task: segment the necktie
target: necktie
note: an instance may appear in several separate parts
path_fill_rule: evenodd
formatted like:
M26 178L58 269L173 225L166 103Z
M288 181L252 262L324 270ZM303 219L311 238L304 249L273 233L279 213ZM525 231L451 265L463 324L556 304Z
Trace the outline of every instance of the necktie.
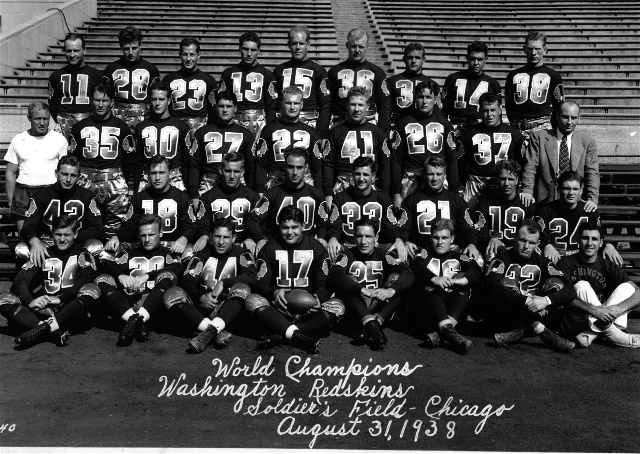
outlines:
M567 142L567 137L565 134L562 139L560 144L559 157L559 174L562 174L563 172L568 171L570 167L569 162L569 152Z

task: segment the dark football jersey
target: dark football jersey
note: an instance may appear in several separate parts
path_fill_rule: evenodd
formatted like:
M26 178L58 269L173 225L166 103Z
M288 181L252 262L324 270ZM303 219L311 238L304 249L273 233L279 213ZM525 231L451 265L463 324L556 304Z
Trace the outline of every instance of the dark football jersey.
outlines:
M23 304L27 305L34 299L42 295L56 296L64 303L73 300L82 286L93 281L97 275L97 269L94 257L88 252L83 250L82 244L76 244L65 251L60 251L53 246L47 248L48 257L44 261L41 267L37 267L30 262L25 263L15 278L11 287L10 292L17 296Z
M246 226L246 222L250 212L255 208L260 198L259 194L253 190L243 185L233 189L226 188L223 184L219 184L203 194L200 198L201 203L197 216L198 220L197 233L198 238L211 233L211 225L215 219L222 218L230 218L234 221L236 236L236 242L241 243L247 238L248 232Z
M466 255L456 251L449 251L443 254L438 254L429 249L422 248L412 260L410 265L420 283L423 283L427 290L435 290L439 289L431 284L431 279L435 277L452 277L459 273L464 273L464 277L468 280L468 286L474 285L480 281L482 277L482 270L475 260Z
M266 239L279 235L277 217L281 210L286 206L293 205L302 210L304 214L304 220L303 231L312 237L317 234L317 238L325 238L329 211L322 192L316 188L305 183L301 188L292 188L285 183L268 190L258 203L247 219L248 236L255 241Z
M131 62L121 57L120 59L108 64L104 71L104 76L110 80L114 87L115 91L115 104L142 104L148 102L150 94L148 89L155 80L159 80L159 71L153 64L142 58L135 62Z
M558 263L558 267L570 280L573 285L580 281L585 281L589 283L601 302L604 303L619 285L630 280L624 270L611 261L600 256L596 258L595 262L589 263L583 260L580 254L576 254L562 258Z
M399 234L402 241L409 241L423 248L428 248L432 221L437 218L450 219L454 224L456 244L465 247L470 244L477 245L477 236L473 227L467 204L459 195L448 190L444 189L436 194L430 194L417 190L403 200L402 207L407 214L406 222L400 225Z
M225 291L237 283L243 283L253 287L257 280L257 271L254 257L249 251L234 244L226 254L218 255L213 247L208 244L204 249L194 254L186 267L182 280L182 286L192 299L194 303L198 303L203 295L211 291L219 281L222 281Z
M165 76L163 80L170 85L172 92L172 102L170 105L170 111L172 115L180 118L187 117L203 117L207 116L215 104L216 100L216 92L218 85L213 77L198 69L193 72L184 71L181 67L181 69Z
M245 181L251 185L254 178L255 167L253 150L254 136L251 131L232 121L229 125L209 124L198 129L195 134L191 144L190 155L189 190L190 197L197 197L199 186L203 176L219 175L224 155L230 152L238 153L244 157Z
M385 132L379 127L368 122L358 125L346 122L331 129L329 136L330 150L323 156L323 190L325 195L332 195L333 187L339 175L352 175L353 163L358 157L365 156L370 158L378 163L376 187L384 192L389 192L390 153Z
M162 217L162 241L174 241L183 236L192 244L196 239L196 219L191 200L186 193L172 186L165 192L161 193L150 187L134 195L129 207L123 223L116 233L120 241L135 241L137 237L139 217L143 214L154 214Z
M511 200L505 200L497 196L493 195L492 196L481 199L476 207L476 211L472 215L473 223L477 232L480 250L485 251L491 238L496 238L502 241L508 247L513 246L517 230L517 225L524 219L532 219L536 211L536 207L533 203L526 207L522 204L520 197L516 196Z
M25 213L25 221L20 234L23 241L28 244L33 237L52 236L52 227L54 219L64 214L73 216L78 219L78 235L75 241L79 244L83 244L87 239L101 238L103 231L102 217L98 208L93 191L76 185L70 190L61 190L57 183L37 191L30 200L28 208Z
M310 169L311 175L314 179L314 186L320 187L322 177L320 160L321 154L316 143L317 139L316 130L310 126L301 122L293 123L288 123L284 121L276 121L265 126L262 130L255 148L256 168L254 183L254 189L260 193L264 193L267 175L275 172L283 174L286 168L284 150L290 146L304 148L308 150Z
M279 237L270 239L260 251L257 261L257 275L258 281L254 288L256 292L269 299L273 299L273 292L279 289L301 289L317 295L320 302L324 302L332 295L326 286L326 281L331 265L327 251L318 241L304 233L299 243L295 245L288 245Z
M397 122L396 129L398 135L393 135L397 138L392 145L391 170L391 194L399 194L401 190L401 182L403 174L406 170L422 172L426 159L432 156L439 156L445 159L448 185L452 188L458 188L458 163L453 136L453 127L441 112L434 111L427 117L412 109L412 115L406 115Z
M391 118L395 121L410 112L413 105L415 87L420 83L433 82L433 80L422 74L416 74L405 71L403 73L397 74L387 79L387 84L390 94Z
M540 246L541 250L548 244L552 245L561 255L570 254L577 252L579 236L578 229L579 225L586 222L592 222L600 225L599 211L589 212L584 211L584 202L579 201L576 208L571 210L562 206L560 201L556 200L538 208L535 219L541 227Z
M318 111L319 115L316 124L316 128L321 131L327 131L329 127L330 117L330 106L331 100L328 85L328 75L325 69L312 60L309 59L301 62L290 60L275 67L273 73L276 80L276 90L279 96L278 101L278 111L282 111L282 90L289 86L296 86L302 90L303 94L303 105L302 110L307 111Z
M496 165L499 161L507 159L520 159L522 155L522 148L524 140L524 136L512 126L501 123L495 128L490 128L481 123L467 128L463 130L461 144L461 154L464 153L462 158L469 175L488 177L496 177Z
M385 133L389 131L390 119L390 93L387 85L385 72L375 64L365 61L358 63L354 63L347 60L334 66L329 70L328 77L331 94L331 114L341 117L347 115L347 101L346 97L349 89L355 86L366 88L370 95L369 104L370 109L378 112L378 125Z
M334 196L329 218L329 225L326 239L336 238L341 243L354 241L354 223L364 217L377 220L380 224L379 239L381 243L394 242L398 236L396 229L397 220L392 201L388 194L378 191L371 191L370 195L362 196L357 195L353 187L350 187L346 190L338 193Z
M448 75L443 86L442 95L443 109L453 123L462 123L470 119L481 120L479 99L482 94L489 92L499 95L501 91L500 83L491 77L485 74L477 75L467 70L465 70Z
M275 86L276 82L274 74L264 66L258 64L249 68L242 64L238 64L224 70L221 77L220 92L227 90L231 91L236 95L237 101L237 111L242 112L246 110L257 109L263 109L265 113L266 124L275 120L276 106L278 97Z
M538 67L524 66L510 72L507 77L505 85L505 108L510 122L528 119L534 119L551 115L552 109L564 100L563 82L561 76L555 71L545 65Z
M51 115L54 121L58 114L71 114L91 112L92 108L91 95L95 86L102 81L103 73L93 67L86 65L81 68L68 65L55 71L50 75L48 84L49 98L49 106L51 110Z

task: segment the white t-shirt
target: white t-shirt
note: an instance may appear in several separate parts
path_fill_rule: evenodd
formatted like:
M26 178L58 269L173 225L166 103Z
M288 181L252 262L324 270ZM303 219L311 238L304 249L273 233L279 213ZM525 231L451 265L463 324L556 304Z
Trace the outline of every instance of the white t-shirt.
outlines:
M27 186L40 186L52 184L56 182L55 172L59 159L67 154L67 142L63 135L51 130L44 136L34 137L27 130L15 136L11 142L5 157L6 162L18 165L18 174L17 183Z

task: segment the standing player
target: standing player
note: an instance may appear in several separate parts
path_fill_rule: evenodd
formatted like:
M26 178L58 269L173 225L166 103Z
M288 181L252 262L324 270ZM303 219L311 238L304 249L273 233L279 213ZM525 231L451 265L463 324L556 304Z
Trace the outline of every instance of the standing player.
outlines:
M83 36L75 33L70 33L65 36L64 43L64 52L68 65L55 71L50 75L48 83L49 99L49 104L51 115L56 121L56 131L60 132L69 143L71 128L79 121L90 116L92 112L91 95L95 86L102 81L103 73L85 63L85 40Z
M107 65L104 71L104 76L114 85L115 95L115 105L113 109L113 114L128 124L132 131L136 126L148 116L149 110L149 87L160 78L157 68L151 63L140 57L142 41L142 34L137 28L128 26L122 29L118 35L119 44L123 55L120 59Z
M502 123L501 119L502 113L500 97L499 93L488 92L481 95L479 102L480 106L481 123L466 127L462 132L462 136L458 144L462 173L468 178L466 182L463 196L469 207L472 211L478 202L491 178L495 177L497 164L501 161L507 159L521 159L524 140L524 136L513 127Z
M53 332L57 333L55 341L61 346L66 345L68 334L67 330L77 326L86 320L89 314L95 307L100 295L98 288L92 282L96 275L96 264L92 255L75 242L78 225L75 217L63 215L52 220L53 245L46 249L46 258L39 266L27 261L14 280L9 293L0 295L0 313L12 324L16 325L22 330L30 330L15 339L16 348L26 348L44 340Z
M220 91L230 90L237 96L237 112L235 118L238 123L251 131L255 137L259 137L261 129L267 124L275 120L277 99L275 75L257 61L262 41L256 33L245 33L239 37L239 47L241 60L238 64L228 68L222 73Z
M544 56L547 52L546 34L531 30L527 35L523 49L527 57L527 65L509 72L505 84L505 105L510 124L516 128L528 138L533 131L551 128L551 117L553 112L564 99L563 84L561 76L555 71L544 64Z
M257 272L253 254L236 244L234 223L228 218L218 218L213 222L211 235L206 247L192 257L187 266L180 287L171 287L164 295L165 304L171 314L175 314L190 328L201 333L189 342L190 347L199 354L212 342L218 348L224 348L230 336L224 329L243 312L245 301L251 292L251 286L255 285Z
M258 273L258 281L254 288L254 292L247 298L246 307L270 335L266 336L262 346L268 348L288 342L310 353L318 353L318 342L317 335L328 331L332 325L344 314L344 304L338 298L332 298L326 282L330 267L330 261L325 248L310 236L303 234L304 217L303 211L293 206L286 206L278 214L279 235L271 239L260 252L257 263ZM287 306L286 293L296 289L304 290L315 296L317 304L306 313L298 315L291 314Z
M200 44L196 38L184 38L180 43L180 53L181 67L178 71L171 73L164 77L163 81L169 84L172 91L172 102L170 108L171 115L185 122L189 127L193 135L197 129L207 124L207 119L211 112L216 100L217 83L213 77L198 69L198 63L201 57Z
M446 165L447 185L453 192L457 192L458 186L458 162L453 139L453 127L442 113L434 108L439 91L439 87L437 83L430 81L423 83L418 83L416 87L414 109L397 122L391 162L391 192L394 198L394 204L399 207L401 202L416 189L419 180L423 178L422 170L425 160L433 156L438 156L444 158Z
M354 343L362 345L370 339L374 350L383 350L388 342L383 330L384 324L390 320L401 303L403 297L402 293L413 284L414 275L410 268L394 254L377 245L378 234L381 226L376 219L362 218L355 222L355 247L347 249L344 253L339 254L329 274L330 287L345 304L348 309L362 324L362 328L354 334Z
M363 29L355 28L348 33L346 46L348 53L347 60L332 67L328 73L328 77L331 94L331 112L333 116L332 121L333 125L346 121L348 117L349 91L355 87L364 87L370 95L372 102L366 106L365 121L370 121L378 125L387 135L390 128L390 95L384 71L376 65L366 60L366 53L368 42L368 35Z
M499 98L501 91L500 83L484 73L483 69L488 58L488 48L486 44L480 41L475 41L467 47L467 69L449 75L446 79L442 90L443 109L456 129L462 125L473 125L479 123L481 119L480 108L480 97L487 92L493 93Z
M333 195L353 185L352 176L352 163L359 157L369 157L376 161L378 166L377 179L377 188L384 192L389 193L389 159L390 153L387 142L387 136L381 128L366 121L366 112L369 106L369 92L363 87L352 87L347 94L348 114L347 120L331 129L329 136L329 151L323 156L323 191L329 203Z
M253 185L254 173L254 157L253 153L254 137L250 131L234 121L236 109L236 96L228 90L218 93L215 108L217 114L211 123L197 131L193 138L190 151L189 194L193 199L194 207L198 206L199 195L215 187L220 177L220 171L224 157L229 153L237 153L243 156L245 170L242 181Z
M290 60L275 67L273 72L276 79L276 86L278 95L279 113L283 113L286 108L283 103L283 90L290 86L299 87L303 94L303 103L299 118L302 122L316 129L318 134L319 138L327 138L330 120L330 106L331 100L328 85L328 76L325 69L309 58L308 53L310 42L310 32L306 26L295 26L288 31L288 45L292 56Z
M188 176L189 154L189 127L182 121L170 115L169 108L171 101L171 88L163 81L157 81L151 85L150 92L151 116L135 126L134 135L136 146L136 167L134 177L134 192L140 192L149 186L149 174L142 169L147 169L151 160L156 156L161 156L167 159L170 165L170 184L183 191L187 190L184 182Z
M113 87L107 83L99 83L94 89L92 95L93 112L92 116L81 121L72 128L69 150L71 154L77 157L81 167L79 184L95 192L99 207L102 214L105 234L111 236L120 225L126 213L129 202L127 180L133 176L135 164L134 141L129 127L121 120L112 115L111 110L114 96Z
M293 148L304 148L308 150L310 158L310 174L305 178L306 182L317 187L321 186L322 172L320 161L321 153L316 142L316 129L300 121L300 115L303 99L303 93L297 86L289 86L282 91L282 107L283 111L281 120L274 121L263 128L255 147L256 161L256 170L253 188L261 194L272 187L283 182L285 178L285 162L284 158L285 150Z

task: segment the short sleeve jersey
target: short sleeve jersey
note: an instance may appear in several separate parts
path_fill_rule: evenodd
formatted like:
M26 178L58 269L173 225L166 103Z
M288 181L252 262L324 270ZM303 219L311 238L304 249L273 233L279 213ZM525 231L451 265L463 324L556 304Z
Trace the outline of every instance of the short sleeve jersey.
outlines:
M56 179L55 172L59 159L67 154L67 142L63 135L55 131L49 130L45 136L32 136L28 130L18 134L11 141L4 159L8 162L18 166L18 172L17 183L27 186L42 186L55 183Z

